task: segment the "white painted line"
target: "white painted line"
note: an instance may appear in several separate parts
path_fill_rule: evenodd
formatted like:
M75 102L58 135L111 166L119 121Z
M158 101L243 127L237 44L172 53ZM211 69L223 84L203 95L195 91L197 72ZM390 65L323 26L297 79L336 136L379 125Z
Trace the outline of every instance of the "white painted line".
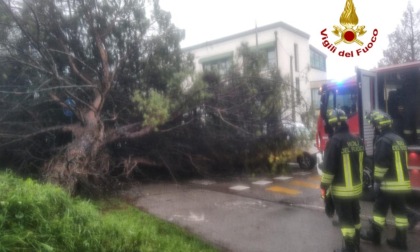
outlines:
M206 180L193 180L189 182L193 184L206 185L211 185L216 183L214 181Z
M270 184L273 182L271 181L264 180L260 180L258 181L252 182L252 184L259 185L265 185Z
M278 176L280 177L276 177L273 179L285 181L288 180L292 179L294 177L284 176Z
M239 191L245 190L250 188L251 187L240 185L236 185L238 186L233 186L228 189Z
M299 175L303 176L304 175L308 175L312 173L310 172L295 172L297 173L293 173L293 175Z

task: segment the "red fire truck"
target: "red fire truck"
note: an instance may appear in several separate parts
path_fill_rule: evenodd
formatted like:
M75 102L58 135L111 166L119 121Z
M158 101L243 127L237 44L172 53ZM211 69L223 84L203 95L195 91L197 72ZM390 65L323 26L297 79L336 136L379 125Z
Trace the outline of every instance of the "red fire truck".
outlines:
M372 126L365 120L365 115L372 110L379 109L388 113L393 117L393 124L394 130L404 138L408 146L408 165L411 183L414 190L420 191L420 61L384 67L369 71L356 68L356 75L341 82L333 82L323 85L320 91L321 98L320 113L318 120L316 139L316 145L319 151L317 158L319 170L322 170L322 156L331 131L329 125L325 123L325 116L328 109L339 108L347 113L350 132L361 137L364 142L367 156L365 164L364 175L364 189L369 191L373 182L373 167L372 163L374 131Z

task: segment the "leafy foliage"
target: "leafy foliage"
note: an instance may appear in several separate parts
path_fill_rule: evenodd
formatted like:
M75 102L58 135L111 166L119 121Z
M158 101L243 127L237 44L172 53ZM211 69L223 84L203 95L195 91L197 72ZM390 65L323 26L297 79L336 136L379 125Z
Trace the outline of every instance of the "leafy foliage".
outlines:
M184 57L179 45L183 35L171 22L169 13L161 10L157 0L125 0L109 1L83 0L69 1L65 0L5 1L0 2L0 13L2 38L0 42L0 60L4 66L0 70L0 141L0 159L22 169L40 170L47 179L61 177L65 180L72 180L70 186L76 185L78 181L95 182L90 177L108 176L117 165L126 162L116 157L108 158L107 154L110 148L132 138L138 139L149 134L158 127L180 116L187 102L183 101L182 82L192 70L191 58ZM67 167L69 174L56 176L61 167ZM147 163L153 163L138 152L135 156Z
M165 169L173 178L175 170L202 174L210 170L243 170L249 167L258 167L267 165L269 139L277 139L280 150L286 147L282 130L282 121L290 118L291 98L296 92L281 74L265 64L264 54L243 44L238 50L241 58L224 77L207 71L200 76L193 75L193 57L183 53L179 45L183 35L171 22L170 14L161 9L158 0L123 0L109 1L87 0L58 0L10 1L0 0L0 61L3 66L0 70L0 161L25 172L40 172L43 177L74 189L81 188L89 192L98 187L109 188L118 179L127 178L134 172L143 176L145 170ZM300 104L304 111L306 105Z
M184 140L191 149L185 151L187 159L192 160L189 164L202 174L210 170L214 173L221 172L252 172L257 170L263 172L271 172L271 166L268 161L270 153L279 153L293 146L294 140L287 141L287 135L282 126L282 121L289 119L286 112L290 107L290 103L287 98L292 90L289 85L274 68L265 70L263 54L257 50L253 50L244 44L237 51L243 65L233 64L229 72L222 76L216 72L204 72L200 80L189 90L199 94L196 101L199 105L193 108L190 113L184 114L183 120L191 123L180 130Z
M169 116L169 106L170 108L169 100L162 95L158 92L154 90L150 90L150 91L147 95L143 95L137 90L133 94L132 100L138 104L138 110L143 112L143 116L144 118L143 122L143 126L149 126L156 127L159 125L161 125L168 120Z

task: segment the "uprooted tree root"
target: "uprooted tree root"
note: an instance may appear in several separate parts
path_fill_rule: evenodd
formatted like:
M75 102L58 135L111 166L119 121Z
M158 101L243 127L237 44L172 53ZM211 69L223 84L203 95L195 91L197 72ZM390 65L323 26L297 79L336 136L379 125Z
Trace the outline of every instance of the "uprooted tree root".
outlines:
M84 155L81 153L69 159L69 155L68 151L63 151L57 155L44 165L42 174L44 179L49 182L60 185L72 194L97 195L101 194L112 188L111 178L109 175L111 156L105 151L99 152L95 155Z

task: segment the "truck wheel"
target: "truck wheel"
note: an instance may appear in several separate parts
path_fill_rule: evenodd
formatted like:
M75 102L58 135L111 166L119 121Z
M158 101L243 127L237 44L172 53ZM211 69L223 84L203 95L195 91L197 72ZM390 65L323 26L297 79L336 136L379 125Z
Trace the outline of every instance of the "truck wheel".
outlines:
M313 156L306 152L305 151L302 155L297 157L297 162L299 166L300 169L305 170L309 170L313 169L316 163L316 159Z

